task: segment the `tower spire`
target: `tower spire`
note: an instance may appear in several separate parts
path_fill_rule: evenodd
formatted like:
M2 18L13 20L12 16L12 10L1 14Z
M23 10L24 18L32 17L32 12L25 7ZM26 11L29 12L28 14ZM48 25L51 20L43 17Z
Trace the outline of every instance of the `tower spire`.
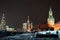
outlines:
M4 20L2 19L5 19L4 13L3 13L1 22L2 21Z
M4 17L4 12L3 15Z
M50 7L49 11L49 15L52 16L53 14L51 7Z
M27 23L29 24L30 23L29 16L28 17Z

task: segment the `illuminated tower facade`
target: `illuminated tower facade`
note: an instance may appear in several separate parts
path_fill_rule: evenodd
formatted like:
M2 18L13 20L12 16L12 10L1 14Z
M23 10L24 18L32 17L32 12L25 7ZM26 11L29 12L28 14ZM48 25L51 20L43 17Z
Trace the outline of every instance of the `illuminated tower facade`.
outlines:
M30 27L32 31L33 27L34 27L32 21L31 23L31 27Z
M31 28L30 30L31 25L30 22L29 17L28 15L27 26L27 31L30 32Z
M4 13L3 13L0 25L0 30L6 30L6 20L5 22L6 19L4 15Z
M47 20L49 27L53 27L53 26L55 22L55 18L54 20L53 13L51 8L50 6L49 15L49 16Z

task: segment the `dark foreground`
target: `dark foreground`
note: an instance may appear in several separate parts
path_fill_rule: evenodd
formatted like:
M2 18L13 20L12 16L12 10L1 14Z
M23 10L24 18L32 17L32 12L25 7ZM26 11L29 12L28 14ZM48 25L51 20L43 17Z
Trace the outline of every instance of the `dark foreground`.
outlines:
M60 40L59 38L30 38L26 39L25 37L25 39L21 39L11 38L0 38L0 40Z
M35 35L34 33L23 33L25 34L21 34L13 36L9 36L0 38L0 40L60 40L60 38L57 37L57 35L52 36L54 35L41 35L43 34L39 35Z
M28 33L24 32L26 33L18 32L0 32L0 40L60 40L59 35L55 34L48 34L50 33L46 34L34 33Z

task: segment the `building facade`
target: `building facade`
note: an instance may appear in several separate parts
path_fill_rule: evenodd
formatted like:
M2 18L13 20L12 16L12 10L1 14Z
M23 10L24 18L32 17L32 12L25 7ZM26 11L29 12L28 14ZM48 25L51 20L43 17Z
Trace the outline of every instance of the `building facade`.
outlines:
M26 32L27 30L27 23L23 23L23 27L22 31Z

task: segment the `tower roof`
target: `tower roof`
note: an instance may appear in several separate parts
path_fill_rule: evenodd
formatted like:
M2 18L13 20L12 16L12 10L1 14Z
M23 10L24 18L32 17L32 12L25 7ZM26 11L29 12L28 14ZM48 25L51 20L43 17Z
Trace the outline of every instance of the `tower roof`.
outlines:
M50 11L52 11L51 7L50 6Z
M4 12L3 15L4 17Z
M53 14L51 6L49 10L49 15L51 15L52 17Z
M28 18L29 20L29 15Z
M53 13L51 6L50 7L49 11L49 15L48 19L50 20L54 20Z
M5 19L5 16L3 12L2 19Z

